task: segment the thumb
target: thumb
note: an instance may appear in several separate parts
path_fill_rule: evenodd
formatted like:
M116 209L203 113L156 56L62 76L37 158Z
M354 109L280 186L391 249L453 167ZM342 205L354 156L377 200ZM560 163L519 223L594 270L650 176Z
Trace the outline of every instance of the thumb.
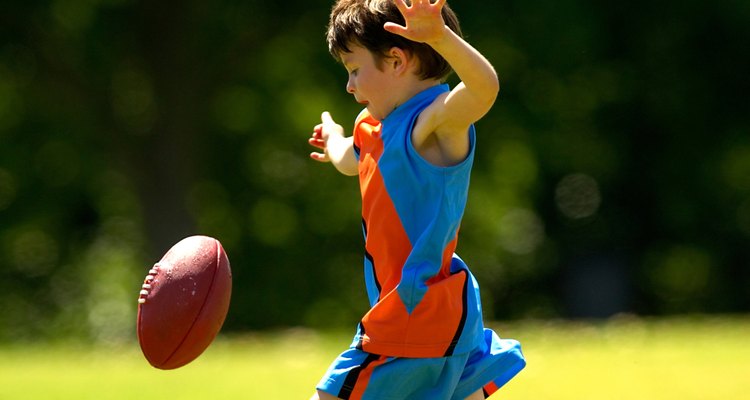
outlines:
M383 27L385 30L391 33L403 36L406 31L407 31L406 27L397 24L392 22L386 22Z
M335 124L335 123L330 114L328 111L324 111L321 116L321 120L323 124Z

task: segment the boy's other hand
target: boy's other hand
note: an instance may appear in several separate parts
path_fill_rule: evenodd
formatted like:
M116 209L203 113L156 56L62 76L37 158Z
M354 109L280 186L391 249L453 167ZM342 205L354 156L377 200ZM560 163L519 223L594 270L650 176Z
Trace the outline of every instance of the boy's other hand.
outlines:
M328 157L325 153L325 142L322 136L322 124L318 124L314 129L312 136L308 141L310 145L311 145L324 151L322 152L314 152L310 153L310 157L314 160L321 162L328 162L330 161Z
M321 162L329 162L330 158L327 154L327 142L331 135L336 135L343 136L344 129L333 120L329 112L322 112L321 119L321 124L315 125L312 136L308 141L310 145L311 145L324 151L322 152L313 152L309 155L312 159Z
M384 26L385 30L416 42L430 43L441 39L444 35L445 23L441 13L442 8L447 0L437 0L433 3L429 0L411 0L411 7L403 0L395 0L396 5L405 19L405 27L392 22L386 22Z

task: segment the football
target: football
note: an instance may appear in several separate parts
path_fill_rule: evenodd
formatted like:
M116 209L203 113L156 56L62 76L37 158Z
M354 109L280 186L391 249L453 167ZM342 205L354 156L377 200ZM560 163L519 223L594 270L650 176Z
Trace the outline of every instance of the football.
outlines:
M138 299L137 334L141 349L148 362L154 367L167 370L182 367L200 356L215 338L224 323L230 303L232 280L228 257L219 241L208 236L190 236L176 243L149 271L145 279Z

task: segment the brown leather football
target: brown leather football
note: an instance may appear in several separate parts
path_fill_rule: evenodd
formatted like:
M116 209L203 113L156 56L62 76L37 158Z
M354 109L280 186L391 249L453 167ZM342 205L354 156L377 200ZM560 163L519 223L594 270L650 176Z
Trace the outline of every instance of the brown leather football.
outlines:
M151 365L160 369L173 369L186 365L202 354L215 338L224 323L230 303L232 280L229 260L220 242L213 238L205 236L191 236L175 244L149 272L144 281L138 301L137 333L142 352Z

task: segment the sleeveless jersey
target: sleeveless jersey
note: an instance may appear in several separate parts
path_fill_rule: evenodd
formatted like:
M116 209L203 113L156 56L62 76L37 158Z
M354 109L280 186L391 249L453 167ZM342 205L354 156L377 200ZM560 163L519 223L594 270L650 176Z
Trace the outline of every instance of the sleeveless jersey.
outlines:
M361 320L352 346L372 354L412 358L441 357L468 352L481 342L483 327L478 285L465 263L454 253L460 224L466 203L475 149L475 132L473 124L469 130L471 147L468 157L458 165L447 167L434 166L421 157L413 146L411 135L417 116L440 95L450 90L447 84L432 87L418 94L393 111L380 123L364 110L357 119L354 131L354 149L357 156L362 203L362 222L365 239L364 275L371 308Z

